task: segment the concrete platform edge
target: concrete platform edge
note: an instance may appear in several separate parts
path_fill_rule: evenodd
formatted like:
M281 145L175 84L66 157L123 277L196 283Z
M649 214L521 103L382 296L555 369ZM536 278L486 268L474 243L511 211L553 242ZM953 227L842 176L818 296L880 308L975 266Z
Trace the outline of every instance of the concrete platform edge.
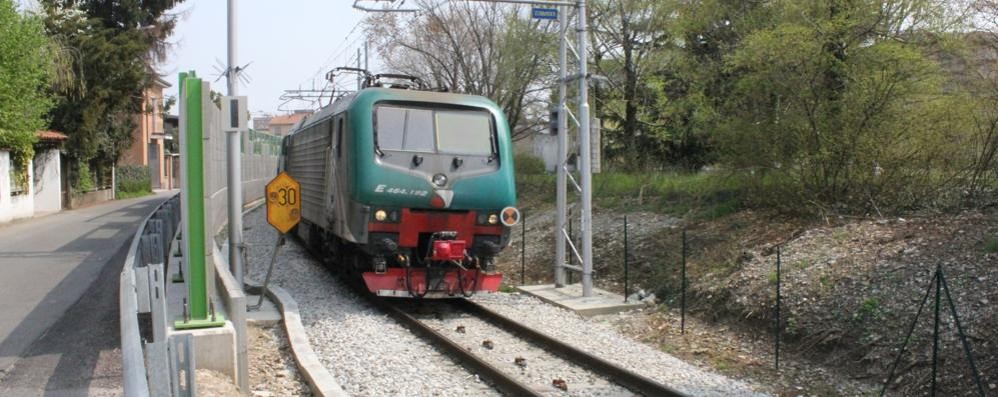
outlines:
M279 287L271 285L266 292L267 297L276 302L283 317L283 322L291 347L292 353L312 392L318 396L325 397L344 397L349 396L338 383L335 378L321 362L314 351L302 324L297 303L288 292ZM260 293L261 286L247 277L245 280L253 293Z
M621 312L643 308L645 304L640 302L628 303L623 303L623 296L619 296L599 289L596 290L597 294L606 297L612 297L613 300L606 300L606 303L579 302L585 299L598 299L596 298L581 298L581 288L578 295L569 295L566 293L558 298L552 297L550 293L546 294L543 291L555 291L554 285L549 284L543 285L519 286L514 288L519 292L537 298L544 302L573 312L584 317L590 317L601 315L615 314ZM564 287L567 289L577 284ZM614 300L619 303L612 303Z

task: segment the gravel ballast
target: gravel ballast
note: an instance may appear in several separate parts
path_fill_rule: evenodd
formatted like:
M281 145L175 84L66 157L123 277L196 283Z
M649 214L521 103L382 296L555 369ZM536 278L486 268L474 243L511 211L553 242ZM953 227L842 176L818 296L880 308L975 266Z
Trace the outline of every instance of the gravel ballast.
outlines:
M452 340L466 347L474 354L505 373L511 375L520 382L537 390L544 390L548 396L612 396L616 397L633 396L633 393L601 376L560 358L514 335L479 318L443 305L432 305L432 313L416 313L417 318ZM556 379L564 381L568 389L563 392L551 386ZM490 346L484 346L487 340ZM517 363L518 358L523 360Z
M271 282L287 290L299 304L303 323L316 354L348 394L365 396L467 396L500 395L494 389L358 297L334 278L329 270L316 261L295 240L289 240L282 250ZM662 352L621 335L598 319L585 319L571 312L545 304L537 299L517 294L476 295L474 300L502 314L603 358L692 395L761 395L752 386L695 367ZM428 320L439 330L472 349L479 349L504 370L520 370L524 383L552 389L551 395L629 395L626 392L585 370L551 356L477 319L459 317ZM263 280L277 234L266 222L264 209L260 208L244 216L244 240L248 247L248 272L253 279ZM568 393L563 393L549 387L556 376L568 382ZM497 347L487 352L480 346L486 332ZM527 367L514 367L513 361L518 355L527 358ZM466 334L454 332L458 323L465 326Z
M519 294L490 294L476 296L471 299L506 317L518 320L523 324L604 359L685 393L700 396L762 396L761 388L695 367L668 354L633 340L616 332L609 323L602 321L614 316L600 316L587 319L567 310L550 305L530 296Z
M445 357L393 320L361 300L332 276L331 272L316 261L294 239L290 239L281 249L271 282L287 290L298 303L304 327L315 352L348 394L360 396L439 396L500 395L494 389ZM248 269L250 277L256 280L264 280L277 233L266 221L262 206L244 216L244 240L248 248Z

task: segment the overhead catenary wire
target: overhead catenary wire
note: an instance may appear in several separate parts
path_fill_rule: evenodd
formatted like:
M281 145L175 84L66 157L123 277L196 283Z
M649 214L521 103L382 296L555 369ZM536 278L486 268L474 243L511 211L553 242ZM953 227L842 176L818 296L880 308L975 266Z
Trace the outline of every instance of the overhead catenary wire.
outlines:
M363 42L369 40L366 34L354 35L359 32L362 25L366 24L366 20L360 20L355 24L340 43L332 50L315 73L301 81L298 86L308 85L312 87L311 91L317 91L321 93L317 96L299 97L295 95L290 95L286 92L280 99L286 100L279 106L279 110L287 111L286 105L297 100L308 102L309 106L317 108L322 106L322 101L325 97L324 93L331 89L330 100L335 99L336 93L353 91L355 90L341 85L345 83L340 81L330 82L323 80L322 89L316 89L316 79L324 75L325 71L337 63L346 64L351 60L342 57L351 55L355 49L362 48ZM440 1L429 4L426 9L417 11L405 11L416 15L404 21L399 31L408 32L419 19L421 14L432 13L441 7L451 2L449 1ZM399 2L399 8L403 2ZM330 88L330 83L334 84Z
M340 81L330 82L324 80L321 89L316 90L316 79L324 75L325 71L337 63L345 64L350 60L341 58L353 52L353 50L361 48L362 42L368 39L365 33L352 38L366 21L362 20L355 23L343 40L328 56L314 74L298 83L299 87L308 83L312 87L312 91L319 91L319 95L311 95L303 96L286 93L280 97L284 102L279 106L279 110L287 111L286 105L298 100L307 102L310 107L317 108L322 106L322 101L325 97L324 93L330 89L330 100L334 99L337 93L355 91L351 88L343 86L344 82ZM401 30L408 31L419 17L409 19ZM430 8L431 12L444 3L438 3Z
M351 42L350 39L358 29L364 22L361 20L355 23L354 25L338 46L333 49L314 74L303 80L298 84L300 85L304 84L312 80L313 82L315 78L323 75L324 71L340 57L347 49L351 49L356 43L357 39Z

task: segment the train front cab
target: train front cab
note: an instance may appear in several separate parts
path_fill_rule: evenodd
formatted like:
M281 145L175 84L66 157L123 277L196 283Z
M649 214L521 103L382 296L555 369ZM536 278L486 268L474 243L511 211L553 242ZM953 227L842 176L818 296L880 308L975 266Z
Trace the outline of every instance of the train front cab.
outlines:
M496 216L476 211L447 211L423 210L403 208L399 210L375 210L386 212L385 221L374 221L369 224L369 248L374 259L372 271L362 273L365 283L371 292L383 296L414 297L447 297L470 296L477 292L495 292L501 283L503 275L496 271L494 258L508 239L508 228L500 225L481 224L480 219Z
M495 256L508 244L509 228L503 224L503 210L509 212L515 204L515 192L509 131L501 112L490 103L466 105L428 102L379 100L371 105L372 157L371 167L359 174L358 190L366 194L370 206L365 250L373 259L371 270L363 273L364 282L372 293L383 296L435 298L469 296L477 292L495 292L502 281L502 275L495 270ZM455 97L469 97L450 94L437 94Z

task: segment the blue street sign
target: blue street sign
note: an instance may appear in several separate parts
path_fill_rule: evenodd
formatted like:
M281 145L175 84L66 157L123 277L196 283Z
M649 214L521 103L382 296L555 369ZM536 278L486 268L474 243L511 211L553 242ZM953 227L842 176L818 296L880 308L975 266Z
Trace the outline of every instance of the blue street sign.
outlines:
M535 19L542 19L553 20L558 19L558 9L554 8L543 8L533 7L532 10L532 17Z

